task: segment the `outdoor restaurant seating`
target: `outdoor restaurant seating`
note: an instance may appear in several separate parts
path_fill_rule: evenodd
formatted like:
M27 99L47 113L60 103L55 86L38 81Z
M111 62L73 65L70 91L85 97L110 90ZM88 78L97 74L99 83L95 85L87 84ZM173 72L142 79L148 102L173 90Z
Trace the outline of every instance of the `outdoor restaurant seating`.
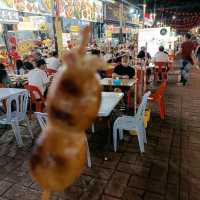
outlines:
M44 107L45 107L45 97L41 94L40 90L35 86L31 85L26 84L28 85L26 85L23 87L29 91L30 98L29 105L29 118L31 118L33 104L35 107L35 111L38 112L42 112ZM39 95L39 99L36 99L35 94L38 94Z
M149 95L150 97L151 92L146 92L148 93L145 93L142 99L142 103L140 105L135 116L126 116L118 117L115 121L113 127L113 143L115 153L117 150L117 144L118 132L119 130L119 139L122 140L123 138L123 130L126 130L131 131L135 130L137 133L139 144L140 150L142 154L144 151L144 143L147 143L146 135L146 131L144 125L144 116L146 107L147 105Z
M44 129L46 126L48 118L47 113L35 112L35 115L40 125L41 129ZM90 169L91 167L91 159L89 147L88 142L86 137L85 143L86 141L86 149L87 153L86 151L87 157L87 165Z
M154 77L154 81L160 81L158 80L164 81L162 80L167 80L168 64L168 62L155 62L154 65L155 63L154 71L153 69Z
M21 121L25 121L27 125L28 130L32 138L33 138L33 136L29 121L26 114L27 110L28 100L28 92L24 90L24 91L18 94L13 95L6 99L6 114L0 116L0 124L4 124L11 125L15 135L17 143L19 146L23 146L23 144L22 137L21 137L19 124Z
M160 113L160 118L163 119L165 118L165 112L164 97L164 92L166 88L167 84L167 81L164 81L156 91L156 92L149 97L149 101L152 102L154 102L158 104Z

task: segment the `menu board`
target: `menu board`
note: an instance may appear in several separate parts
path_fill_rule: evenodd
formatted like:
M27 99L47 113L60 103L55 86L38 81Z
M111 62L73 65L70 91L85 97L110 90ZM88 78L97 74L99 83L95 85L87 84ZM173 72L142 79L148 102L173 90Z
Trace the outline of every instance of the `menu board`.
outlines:
M51 14L52 12L52 1L50 0L14 0L15 9L22 12L25 12L39 14Z
M60 0L60 5L62 5L60 8L60 12L62 17L63 16L69 19L74 19L90 21L97 22L97 21L99 22L103 20L103 5L101 1L97 0Z

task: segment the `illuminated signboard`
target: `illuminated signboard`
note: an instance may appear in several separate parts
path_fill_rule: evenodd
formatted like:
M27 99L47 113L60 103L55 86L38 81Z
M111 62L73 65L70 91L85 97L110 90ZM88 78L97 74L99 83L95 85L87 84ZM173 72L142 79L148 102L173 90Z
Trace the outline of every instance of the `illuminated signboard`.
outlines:
M19 22L19 16L17 11L12 10L0 9L0 23L15 23Z
M103 5L101 1L97 0L61 0L61 5L64 5L60 7L60 10L61 16L67 17L65 18L69 19L75 19L89 21L98 22L96 21L101 22L103 19Z

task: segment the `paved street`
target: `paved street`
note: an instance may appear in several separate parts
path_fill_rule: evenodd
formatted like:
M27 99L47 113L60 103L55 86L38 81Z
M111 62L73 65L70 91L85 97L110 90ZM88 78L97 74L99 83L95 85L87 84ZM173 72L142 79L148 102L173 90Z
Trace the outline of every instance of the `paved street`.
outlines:
M145 149L146 153L140 156L137 139L138 138L134 137L120 145L118 153L110 152L111 160L104 161L98 156L93 156L91 169L85 168L80 178L68 189L62 194L54 194L53 200L124 200L200 200L200 96L199 88L200 84L200 72L193 71L191 75L191 81L187 87L181 87L173 85L169 85L165 96L166 104L167 116L165 120L161 121L156 111L154 111L148 131L148 144ZM17 148L13 139L11 130L6 132L0 139L0 200L39 200L41 189L34 183L29 175L28 161L32 147L32 143L28 135L24 134L26 146L21 149ZM39 129L35 123L33 128L35 135L38 135ZM4 129L0 129L2 134Z

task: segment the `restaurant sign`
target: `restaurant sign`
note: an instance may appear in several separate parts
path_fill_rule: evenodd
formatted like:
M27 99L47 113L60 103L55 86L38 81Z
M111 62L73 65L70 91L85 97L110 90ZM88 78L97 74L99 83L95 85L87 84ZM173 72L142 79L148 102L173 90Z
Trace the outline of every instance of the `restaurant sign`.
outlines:
M0 23L18 23L19 21L19 15L17 11L4 9L0 9Z
M52 1L50 0L14 0L14 8L19 11L24 12L38 14L47 15L51 15L52 13Z
M88 21L99 22L103 20L103 5L101 1L97 0L60 0L60 12L61 16L65 17L68 19L75 19Z
M51 15L52 13L52 0L0 0L0 9L14 10L17 11L30 13L46 15Z

